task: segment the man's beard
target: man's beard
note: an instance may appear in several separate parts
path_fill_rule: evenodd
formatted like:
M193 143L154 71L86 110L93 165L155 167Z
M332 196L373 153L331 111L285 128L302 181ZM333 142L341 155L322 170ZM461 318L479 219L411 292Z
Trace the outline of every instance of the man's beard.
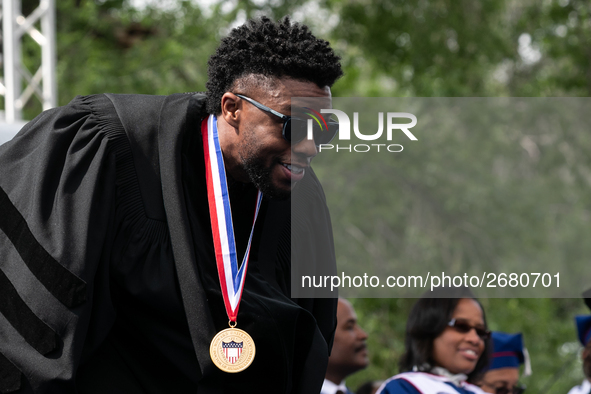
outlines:
M263 159L255 156L242 159L242 164L249 177L251 182L262 192L264 197L280 200L285 200L290 198L291 194L290 190L281 189L273 185L271 177L272 167L266 167Z

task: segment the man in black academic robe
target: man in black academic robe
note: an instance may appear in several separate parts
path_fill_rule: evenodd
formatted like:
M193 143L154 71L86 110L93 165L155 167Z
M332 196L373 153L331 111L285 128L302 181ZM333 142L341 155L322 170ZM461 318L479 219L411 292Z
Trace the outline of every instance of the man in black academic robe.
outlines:
M275 198L292 189L285 180L297 165L278 161L271 151L288 151L301 167L311 162L313 140L289 145L279 121L242 100L233 92L251 96L283 113L289 113L288 98L305 93L329 98L329 87L340 74L338 59L324 42L313 37L304 26L262 18L233 30L210 61L210 80L207 94L181 94L169 96L105 95L78 97L65 107L46 111L29 123L13 140L0 148L0 393L216 393L233 392L314 393L320 390L335 326L335 299L290 300L291 248L305 248L313 263L334 269L334 254L330 221L321 187L309 167L293 191L301 197L290 201L277 198L264 199L254 232L250 260L238 318L239 327L251 335L257 347L254 362L243 372L232 374L220 371L212 363L208 350L214 334L229 326L217 274L205 181L201 122L215 112L227 171L239 262L244 254L251 229L257 188ZM332 76L319 80L314 67L325 69L332 64ZM260 39L246 54L242 40L249 36ZM271 61L267 53L278 53L277 45L290 49ZM304 236L291 238L292 225Z

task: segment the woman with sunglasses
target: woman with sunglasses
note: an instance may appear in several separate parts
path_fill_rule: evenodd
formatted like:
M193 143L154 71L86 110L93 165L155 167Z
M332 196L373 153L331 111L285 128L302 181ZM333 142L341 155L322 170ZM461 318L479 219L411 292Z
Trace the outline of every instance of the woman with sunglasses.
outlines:
M405 351L399 365L402 372L386 381L378 391L379 394L396 394L400 393L417 394L480 394L484 393L480 388L467 382L469 380L475 381L487 366L490 346L490 331L488 331L484 312L482 306L467 289L462 289L460 293L450 294L446 296L458 296L463 298L422 298L417 301L410 313L406 328Z

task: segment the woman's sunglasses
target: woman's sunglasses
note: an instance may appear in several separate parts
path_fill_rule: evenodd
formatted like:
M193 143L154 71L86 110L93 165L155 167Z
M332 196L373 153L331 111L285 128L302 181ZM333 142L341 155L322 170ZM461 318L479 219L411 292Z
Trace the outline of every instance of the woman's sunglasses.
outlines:
M474 329L479 337L483 340L489 339L491 335L491 331L479 326L474 326L463 320L452 318L448 324L448 326L454 328L458 332L463 333L467 333L473 329Z
M282 132L283 138L292 144L296 144L306 138L308 131L308 121L312 119L313 134L315 145L329 144L338 132L339 126L337 122L330 121L326 122L318 112L315 117L312 113L310 119L305 119L284 115L252 99L240 94L235 95L247 101L261 110L275 115L283 120L283 127ZM321 120L317 119L321 116Z

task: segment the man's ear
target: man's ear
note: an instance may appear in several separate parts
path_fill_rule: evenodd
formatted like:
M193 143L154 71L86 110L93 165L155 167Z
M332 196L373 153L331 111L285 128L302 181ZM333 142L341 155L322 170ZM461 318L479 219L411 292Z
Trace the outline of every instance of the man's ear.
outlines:
M587 345L583 351L581 357L582 357L583 365L583 370L585 377L589 380L591 380L591 342L587 344Z
M583 350L581 357L583 361L589 357L591 356L591 348L590 346L586 346Z
M234 94L230 92L225 92L221 99L221 116L231 127L238 128L240 121L240 117L242 110L242 100Z

